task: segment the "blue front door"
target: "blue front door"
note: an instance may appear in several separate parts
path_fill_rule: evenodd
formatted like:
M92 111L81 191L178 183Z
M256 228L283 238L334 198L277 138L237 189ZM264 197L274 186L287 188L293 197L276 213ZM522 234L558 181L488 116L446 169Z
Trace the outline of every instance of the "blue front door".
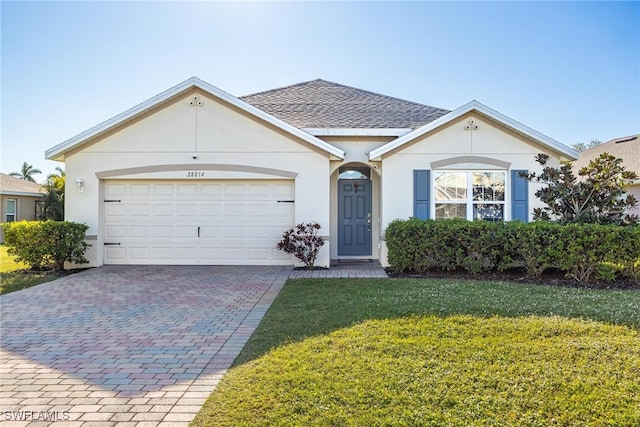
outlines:
M343 256L371 256L372 252L371 247L371 208L372 204L371 195L371 181L363 179L346 179L338 181L338 255Z

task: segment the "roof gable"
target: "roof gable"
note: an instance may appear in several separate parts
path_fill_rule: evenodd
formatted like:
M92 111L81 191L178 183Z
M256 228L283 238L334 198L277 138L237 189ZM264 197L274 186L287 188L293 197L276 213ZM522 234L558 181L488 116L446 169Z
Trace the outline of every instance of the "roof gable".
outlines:
M344 152L336 147L273 116L239 99L196 77L193 77L112 118L76 136L53 147L45 152L46 159L62 160L67 152L80 146L92 139L105 134L117 127L121 126L142 116L151 110L184 94L195 87L212 96L228 103L239 109L288 133L326 152L339 158L344 158Z
M320 79L239 97L244 101L292 125L302 129L408 129L416 129L448 113L447 110L400 99Z
M498 112L475 100L470 102L427 124L422 127L404 135L370 152L369 157L371 161L378 158L396 149L397 149L431 131L443 126L472 111L476 111L528 138L536 141L542 145L561 153L570 159L575 159L579 156L576 151L545 135L514 120L509 117Z
M42 196L41 185L36 183L21 179L2 173L0 173L0 194L6 195L29 196Z

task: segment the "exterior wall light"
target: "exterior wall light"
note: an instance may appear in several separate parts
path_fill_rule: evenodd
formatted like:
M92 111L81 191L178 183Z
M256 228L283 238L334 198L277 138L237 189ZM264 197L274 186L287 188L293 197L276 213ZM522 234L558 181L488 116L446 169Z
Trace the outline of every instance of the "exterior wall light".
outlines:
M75 182L79 193L80 191L80 193L84 192L84 180L81 178L77 178L77 180Z

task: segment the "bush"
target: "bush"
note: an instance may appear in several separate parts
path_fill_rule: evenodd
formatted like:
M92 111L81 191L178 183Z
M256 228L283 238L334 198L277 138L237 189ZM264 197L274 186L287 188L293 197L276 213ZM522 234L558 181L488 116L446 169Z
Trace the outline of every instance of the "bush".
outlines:
M562 226L554 223L539 222L527 223L523 223L519 221L514 221L505 224L506 251L509 252L513 261L524 268L528 276L533 277L538 277L542 275L545 270L552 268L560 268L559 261L562 257L563 249L563 242L561 235Z
M517 221L502 223L494 223L479 221L471 222L464 220L418 220L413 218L408 220L396 220L391 223L385 233L388 251L388 261L392 270L399 272L413 271L423 273L430 269L454 270L463 269L472 274L495 270L501 271L513 266L522 266L529 277L538 277L550 269L557 269L579 282L589 282L595 279L612 281L622 274L638 284L640 276L640 227L628 227L612 225L586 224L573 224L563 225L545 222L524 223Z
M58 271L63 270L65 261L80 264L88 263L84 256L86 250L89 245L84 241L87 225L63 221L47 221L43 222L29 221L21 221L2 224L8 254L16 257L16 261L25 263L35 270L50 269Z
M307 269L313 268L319 251L324 244L324 240L316 235L321 226L317 223L311 222L307 224L302 223L284 232L282 240L276 245L277 249L282 250L287 253L292 254L297 258L304 263Z

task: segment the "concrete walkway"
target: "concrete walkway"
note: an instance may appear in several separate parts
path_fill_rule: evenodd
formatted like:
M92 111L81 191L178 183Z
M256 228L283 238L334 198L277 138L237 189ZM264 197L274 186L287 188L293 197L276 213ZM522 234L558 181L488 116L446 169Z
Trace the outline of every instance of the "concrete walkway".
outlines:
M178 266L105 266L0 297L1 320L0 381L0 423L4 426L187 426L225 373L261 320L288 277L385 277L383 269L376 263L337 264L328 270L302 271L284 267Z

